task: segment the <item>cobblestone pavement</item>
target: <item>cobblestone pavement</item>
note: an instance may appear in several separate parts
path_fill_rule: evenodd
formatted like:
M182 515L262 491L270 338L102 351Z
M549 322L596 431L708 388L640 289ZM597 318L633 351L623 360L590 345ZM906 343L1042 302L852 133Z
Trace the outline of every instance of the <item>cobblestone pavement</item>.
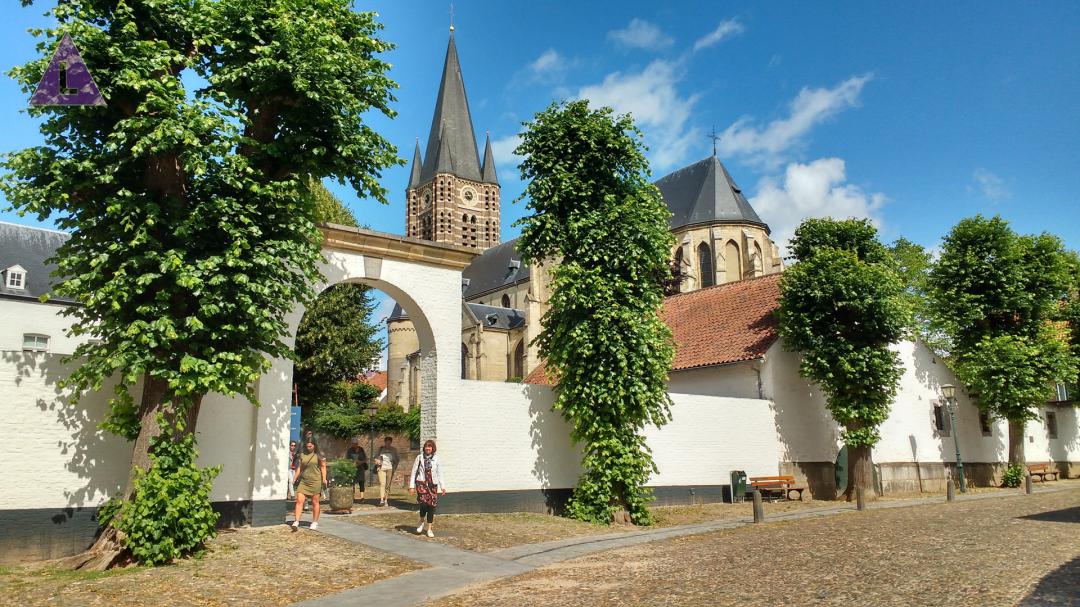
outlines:
M443 599L438 605L445 607L512 605L516 607L562 605L819 605L932 606L1080 605L1080 590L1068 583L1080 556L1080 489L1074 487L1053 493L963 501L904 508L888 507L861 512L845 512L829 517L781 521L684 537L605 552L556 564Z

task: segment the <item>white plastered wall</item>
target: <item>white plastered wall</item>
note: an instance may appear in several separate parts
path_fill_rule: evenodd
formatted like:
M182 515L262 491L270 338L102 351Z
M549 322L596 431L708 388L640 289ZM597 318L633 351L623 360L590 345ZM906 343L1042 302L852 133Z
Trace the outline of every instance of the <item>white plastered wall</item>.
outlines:
M58 381L68 376L77 363L62 364L61 358L72 353L83 339L65 336L71 320L59 314L65 307L28 301L0 300L0 400L5 421L0 426L0 459L8 472L6 490L0 493L0 509L96 507L121 490L127 479L132 444L97 427L105 417L115 383L106 383L100 391L83 395L76 406L69 405L71 391L58 388ZM250 499L256 409L246 401L215 395L206 396L197 428L201 466L223 464L222 473L215 479L212 499L220 502ZM49 335L51 351L42 354L21 351L23 332ZM134 391L137 398L141 387L137 386Z
M553 394L549 387L497 382L457 380L451 391L441 394L438 435L439 451L448 490L457 491L566 488L573 487L580 472L580 450L570 444L570 429L559 413L551 409ZM730 470L745 470L752 475L776 475L780 451L768 401L674 393L671 422L660 428L649 427L644 431L659 471L649 482L654 486L728 484Z
M959 438L962 458L968 462L992 463L1007 461L1007 422L1000 420L991 423L991 436L983 435L979 422L979 411L953 373L922 343L904 342L893 346L905 367L889 416L880 428L881 439L872 451L875 463L956 462L954 436ZM784 350L779 342L769 349L762 371L765 396L773 401L784 462L833 462L841 445L838 427L826 409L824 398L817 386L798 375L798 355ZM1080 424L1075 407L1042 407L1040 415L1048 409L1056 411L1058 419L1058 439L1049 439L1044 420L1028 422L1025 433L1025 456L1028 461L1077 461L1080 457ZM933 405L941 401L940 386L947 383L957 386L956 428L945 437L935 429Z

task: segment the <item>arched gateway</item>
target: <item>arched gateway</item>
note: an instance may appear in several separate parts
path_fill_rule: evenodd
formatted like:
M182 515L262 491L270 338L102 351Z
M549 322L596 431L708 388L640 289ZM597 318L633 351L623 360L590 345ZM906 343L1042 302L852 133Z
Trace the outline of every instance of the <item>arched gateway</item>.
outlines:
M324 263L320 269L325 281L315 286L317 293L337 283L356 282L378 288L395 299L413 320L420 343L422 393L421 397L422 439L439 436L439 401L454 392L461 379L461 315L462 271L478 254L473 249L328 223L322 226ZM258 420L253 495L253 519L261 519L263 514L276 522L280 517L280 503L285 497L287 467L289 410L291 395L293 362L276 358L271 369L260 379ZM291 346L305 309L298 305L287 317L290 335L287 342Z

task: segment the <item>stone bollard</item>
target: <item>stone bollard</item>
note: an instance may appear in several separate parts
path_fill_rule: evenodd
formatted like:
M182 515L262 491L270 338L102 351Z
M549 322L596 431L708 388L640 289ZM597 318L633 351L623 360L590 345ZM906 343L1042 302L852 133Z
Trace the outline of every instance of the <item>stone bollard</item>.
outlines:
M865 508L865 501L862 487L856 487L856 505L858 511L863 511Z
M1029 472L1025 477L1025 494L1033 494L1033 483L1032 476Z
M949 478L946 485L946 498L948 502L954 501L955 497L955 488L953 480Z
M754 523L760 523L764 522L764 514L761 494L757 489L752 492Z

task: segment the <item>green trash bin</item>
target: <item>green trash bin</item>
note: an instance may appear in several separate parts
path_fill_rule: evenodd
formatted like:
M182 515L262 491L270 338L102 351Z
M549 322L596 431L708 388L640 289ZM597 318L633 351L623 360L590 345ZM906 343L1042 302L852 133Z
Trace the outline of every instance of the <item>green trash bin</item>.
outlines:
M747 482L747 475L745 471L733 470L730 474L730 493L732 503L745 501Z

